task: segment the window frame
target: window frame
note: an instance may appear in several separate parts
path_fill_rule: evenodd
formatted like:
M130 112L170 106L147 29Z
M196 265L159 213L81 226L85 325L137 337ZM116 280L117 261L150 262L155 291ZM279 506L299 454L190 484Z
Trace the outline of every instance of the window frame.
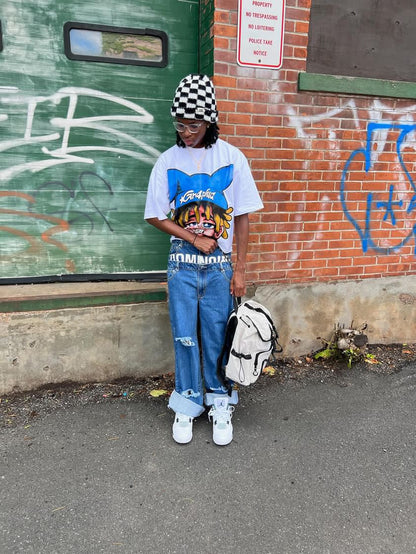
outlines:
M320 73L313 71L314 67L310 65L311 32L313 28L312 22L314 14L314 9L320 6L326 8L326 2L312 1L309 19L308 46L305 62L305 70L298 73L298 92L316 92L336 94L361 95L393 98L410 99L416 99L416 80L411 79L410 81L404 80L398 81L387 76L383 78L372 76L370 71L368 75L361 76L350 73L344 75L334 66L324 73ZM323 29L322 25L319 25L321 19L317 18L315 22L316 29ZM319 42L315 36L314 47L318 48ZM335 5L334 9L337 9L337 2L331 2ZM372 0L367 0L370 4ZM378 35L374 35L376 40ZM355 13L351 12L355 17Z
M303 72L299 72L298 77L298 92L316 92L336 94L343 94L373 96L406 99L416 99L416 83L412 82L387 80L368 78Z
M92 62L109 63L128 65L148 66L153 67L166 67L168 63L168 36L164 31L146 28L134 28L113 26L69 21L64 24L63 32L64 38L64 52L67 58L71 60ZM145 36L152 36L160 38L162 43L162 60L158 61L152 61L140 60L132 58L115 58L100 56L93 56L78 54L74 54L71 49L70 31L74 29L96 31L118 34Z

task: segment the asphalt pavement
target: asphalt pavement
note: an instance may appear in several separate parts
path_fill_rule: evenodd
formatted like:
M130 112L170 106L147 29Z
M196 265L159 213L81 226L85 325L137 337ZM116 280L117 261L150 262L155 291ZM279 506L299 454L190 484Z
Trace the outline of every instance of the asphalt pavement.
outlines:
M243 392L234 416L234 442L223 448L212 443L211 426L204 415L195 422L193 442L180 446L171 439L172 413L166 409L167 398L138 397L132 401L117 400L96 404L66 407L36 419L30 424L1 430L0 503L1 553L67 554L124 553L208 554L217 553L296 554L408 554L416 552L416 512L415 411L416 363L390 376L353 369L333 378L280 382L267 378Z

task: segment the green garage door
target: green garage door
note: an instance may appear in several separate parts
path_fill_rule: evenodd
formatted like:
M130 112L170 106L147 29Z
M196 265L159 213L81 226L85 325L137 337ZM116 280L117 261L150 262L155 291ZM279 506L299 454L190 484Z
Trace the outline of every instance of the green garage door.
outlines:
M169 239L142 221L149 173L158 155L174 142L174 133L169 112L171 99L178 81L187 73L198 70L198 0L36 0L0 0L0 282L109 277L146 277L165 269Z

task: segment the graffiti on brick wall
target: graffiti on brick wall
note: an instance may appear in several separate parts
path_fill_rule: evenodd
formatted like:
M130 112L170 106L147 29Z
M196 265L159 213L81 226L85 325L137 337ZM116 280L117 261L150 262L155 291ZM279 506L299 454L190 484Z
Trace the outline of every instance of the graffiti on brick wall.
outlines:
M412 172L416 147L416 123L414 118L415 106L399 109L393 109L376 99L367 112L368 122L365 145L353 150L341 169L339 162L346 153L339 147L339 136L337 132L340 119L348 117L353 129L361 130L363 117L354 100L349 100L339 107L311 116L296 116L293 112L290 116L290 124L297 129L297 137L303 140L305 147L311 147L318 134L316 124L320 124L327 131L328 148L330 155L328 166L330 170L340 170L339 196L344 214L358 234L363 252L372 251L381 254L398 253L405 245L412 244L416 255L416 225L414 216L416 207L416 187Z
M360 238L363 252L367 252L370 249L381 254L387 254L398 251L411 240L415 241L416 236L414 218L414 214L416 206L416 187L404 157L403 147L406 143L406 139L416 131L416 124L401 124L369 123L367 130L367 139L365 148L361 148L354 150L346 162L342 175L340 189L340 197L343 209L346 216L356 230ZM375 164L372 155L374 143L373 135L382 130L390 132L395 131L395 149L398 165L393 164L396 170L392 175L394 182L379 182L371 175L375 170ZM349 179L352 175L351 170L355 161L361 158L366 176L371 186L364 188L365 206L365 218L357 209L357 198L355 193L353 200L349 202ZM413 248L416 255L416 241Z

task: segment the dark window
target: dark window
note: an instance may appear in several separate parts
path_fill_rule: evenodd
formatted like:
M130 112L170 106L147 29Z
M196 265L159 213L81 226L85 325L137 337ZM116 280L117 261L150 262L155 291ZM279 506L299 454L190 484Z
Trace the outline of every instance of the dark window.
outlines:
M168 42L166 32L150 29L137 29L116 27L70 22L64 24L64 41L65 53L68 59L100 62L163 67L167 65L168 51Z
M0 21L0 53L3 49L3 41L2 32L1 19Z
M415 0L394 0L394 2L375 0L312 0L307 61L307 73L353 76L413 82L416 81L416 40L415 25L416 19Z

